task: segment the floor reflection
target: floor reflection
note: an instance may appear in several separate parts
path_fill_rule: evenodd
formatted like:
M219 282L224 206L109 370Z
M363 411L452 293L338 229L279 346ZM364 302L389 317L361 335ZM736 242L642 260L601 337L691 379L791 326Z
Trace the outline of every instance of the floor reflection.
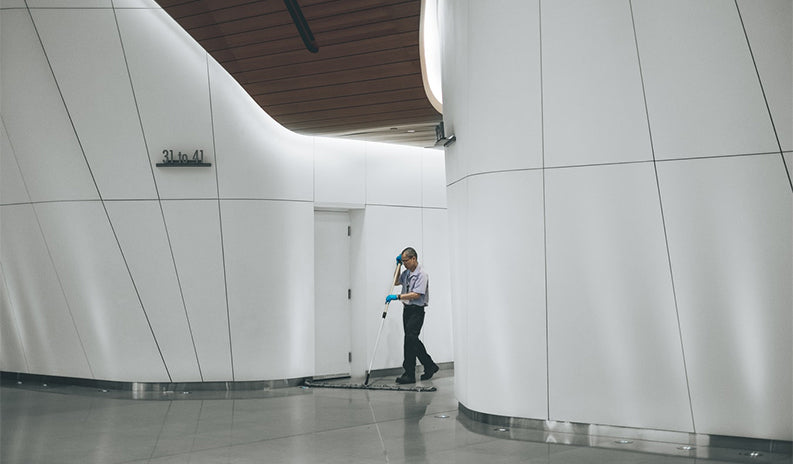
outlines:
M272 463L488 463L546 463L550 464L603 463L689 464L699 462L714 464L733 462L773 464L790 463L790 456L743 457L735 455L713 455L708 461L679 454L647 452L637 448L638 444L598 446L591 437L515 429L497 431L499 427L470 420L458 410L451 371L442 371L430 383L439 389L435 392L414 392L289 388L268 392L212 392L137 400L121 392L102 392L97 389L13 384L0 386L0 461L4 464L69 463L133 464Z
M403 395L404 427L404 455L408 462L422 463L426 462L427 456L425 442L425 435L421 429L420 422L425 419L426 410L431 401L430 397L431 393L420 393L410 392Z

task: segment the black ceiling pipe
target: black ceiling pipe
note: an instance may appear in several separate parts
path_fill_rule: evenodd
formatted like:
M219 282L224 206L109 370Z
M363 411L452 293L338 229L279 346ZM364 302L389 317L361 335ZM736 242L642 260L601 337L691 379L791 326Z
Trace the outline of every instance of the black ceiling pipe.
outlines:
M284 3L289 12L296 27L306 47L311 53L318 53L318 46L317 46L313 35L299 5L296 0L284 0Z

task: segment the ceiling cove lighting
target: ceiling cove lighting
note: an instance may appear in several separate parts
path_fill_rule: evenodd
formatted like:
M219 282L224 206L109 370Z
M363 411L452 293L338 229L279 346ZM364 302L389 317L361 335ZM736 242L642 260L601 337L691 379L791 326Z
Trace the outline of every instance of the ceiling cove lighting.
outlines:
M422 78L426 95L436 111L443 114L442 96L441 44L439 21L439 3L444 0L422 0L421 6L419 36L420 59L422 72Z

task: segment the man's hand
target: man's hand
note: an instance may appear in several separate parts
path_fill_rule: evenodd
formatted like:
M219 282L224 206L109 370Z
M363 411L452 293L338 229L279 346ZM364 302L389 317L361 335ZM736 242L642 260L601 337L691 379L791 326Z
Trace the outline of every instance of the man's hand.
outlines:
M402 258L401 254L397 256L396 259L397 264L402 264Z
M391 294L386 297L386 301L384 302L388 303L395 300L399 300L398 295L395 294Z

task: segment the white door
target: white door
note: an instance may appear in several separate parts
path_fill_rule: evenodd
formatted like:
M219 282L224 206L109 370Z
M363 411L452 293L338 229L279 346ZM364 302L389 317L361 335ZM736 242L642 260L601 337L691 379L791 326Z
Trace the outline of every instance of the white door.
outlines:
M350 219L348 212L335 212L315 211L315 377L323 377L346 376L350 374L351 330L351 306L348 292L350 288L350 239L349 235Z

